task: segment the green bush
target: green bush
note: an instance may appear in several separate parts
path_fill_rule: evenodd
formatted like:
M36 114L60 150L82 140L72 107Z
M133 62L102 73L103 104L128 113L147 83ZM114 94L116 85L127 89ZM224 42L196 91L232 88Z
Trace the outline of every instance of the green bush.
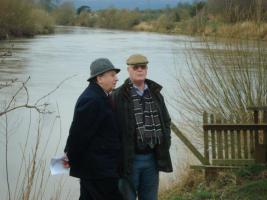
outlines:
M0 11L0 26L3 30L2 29L2 34L7 35L23 36L24 35L33 35L34 33L34 25L31 20L31 16L32 6L25 0L0 0L0 6L1 4Z
M163 32L169 31L173 29L174 27L174 21L172 21L172 19L166 15L161 15L157 20L155 23L155 27L156 31Z
M104 10L97 13L97 21L96 25L99 27L103 28L120 29L130 29L134 26L140 23L140 19L141 15L140 13L136 11L122 10L112 8L110 9Z
M97 17L94 15L88 12L82 12L78 15L77 15L74 21L74 25L78 26L93 27L96 25Z
M73 25L75 17L76 17L76 12L73 4L68 2L64 3L60 6L54 10L52 12L52 16L53 16L56 23L56 24L61 25Z
M54 32L54 21L52 17L44 10L36 8L32 10L32 21L35 21L34 26L34 33L37 34L46 34Z
M30 1L26 0L0 0L0 28L1 26L0 33L0 39L6 38L8 35L13 36L21 37L22 36L32 36L38 33L45 33L53 31L53 20L45 12L41 11L34 6Z

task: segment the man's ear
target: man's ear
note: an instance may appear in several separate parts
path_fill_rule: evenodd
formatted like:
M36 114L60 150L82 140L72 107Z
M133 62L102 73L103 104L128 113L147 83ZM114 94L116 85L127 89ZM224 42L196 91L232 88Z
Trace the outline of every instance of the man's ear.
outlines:
M99 83L103 82L102 81L101 76L97 76L96 78L96 82Z

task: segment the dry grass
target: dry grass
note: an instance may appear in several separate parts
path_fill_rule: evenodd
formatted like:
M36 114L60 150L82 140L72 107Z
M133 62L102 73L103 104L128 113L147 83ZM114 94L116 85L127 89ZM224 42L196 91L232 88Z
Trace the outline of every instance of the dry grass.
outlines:
M248 166L237 170L229 171L220 171L216 178L207 183L201 171L196 171L188 170L187 173L183 177L182 181L169 190L168 190L160 194L160 200L194 200L198 199L209 200L235 200L239 199L254 200L256 195L259 200L266 199L267 183L266 169L266 165L259 165L255 164L255 165Z
M140 24L134 26L133 29L134 30L139 31L143 31L150 32L154 31L154 27L152 23L146 22L143 22L139 23Z
M226 24L222 25L219 27L217 33L216 31L217 36L224 37L234 38L245 39L249 38L250 39L257 39L266 40L267 38L267 23L262 23L258 24L254 22L250 21L246 21L244 22L233 24Z
M176 196L182 195L186 193L190 192L195 188L199 186L199 184L203 183L204 182L204 178L203 174L198 172L199 171L190 170L188 167L184 172L184 174L181 178L180 182L172 187L171 189L164 191L160 193L159 198L161 200L169 200L172 198Z
M189 132L194 131L194 134L201 135L202 131L202 116L205 111L220 116L225 119L235 118L239 118L243 121L250 120L251 115L246 115L248 106L253 106L266 105L267 101L267 80L265 76L267 72L267 58L265 48L265 44L258 40L245 40L239 39L233 40L211 40L207 41L205 37L200 46L195 49L191 48L187 53L188 63L188 72L185 76L181 71L177 70L177 91L176 104L180 105L172 107L180 109L176 111L181 113L184 118L184 122L191 128Z

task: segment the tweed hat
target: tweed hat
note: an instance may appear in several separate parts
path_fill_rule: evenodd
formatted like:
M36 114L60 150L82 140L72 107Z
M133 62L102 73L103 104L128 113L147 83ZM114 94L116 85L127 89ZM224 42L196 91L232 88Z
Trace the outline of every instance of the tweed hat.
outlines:
M129 65L144 65L148 64L148 61L146 57L140 54L134 54L132 55L128 58L126 62L128 66Z
M120 69L114 67L114 66L109 59L105 58L99 58L95 60L91 63L90 68L90 78L86 81L90 81L93 77L94 78L99 75L105 73L105 72L113 70L117 72L115 73L119 73L120 71Z

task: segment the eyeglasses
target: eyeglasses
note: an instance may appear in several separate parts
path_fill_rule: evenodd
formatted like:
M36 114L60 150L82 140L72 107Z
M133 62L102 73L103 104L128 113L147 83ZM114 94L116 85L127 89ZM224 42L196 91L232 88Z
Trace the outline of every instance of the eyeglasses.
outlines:
M140 67L142 70L147 69L147 65L134 65L132 66L133 70L138 70Z

